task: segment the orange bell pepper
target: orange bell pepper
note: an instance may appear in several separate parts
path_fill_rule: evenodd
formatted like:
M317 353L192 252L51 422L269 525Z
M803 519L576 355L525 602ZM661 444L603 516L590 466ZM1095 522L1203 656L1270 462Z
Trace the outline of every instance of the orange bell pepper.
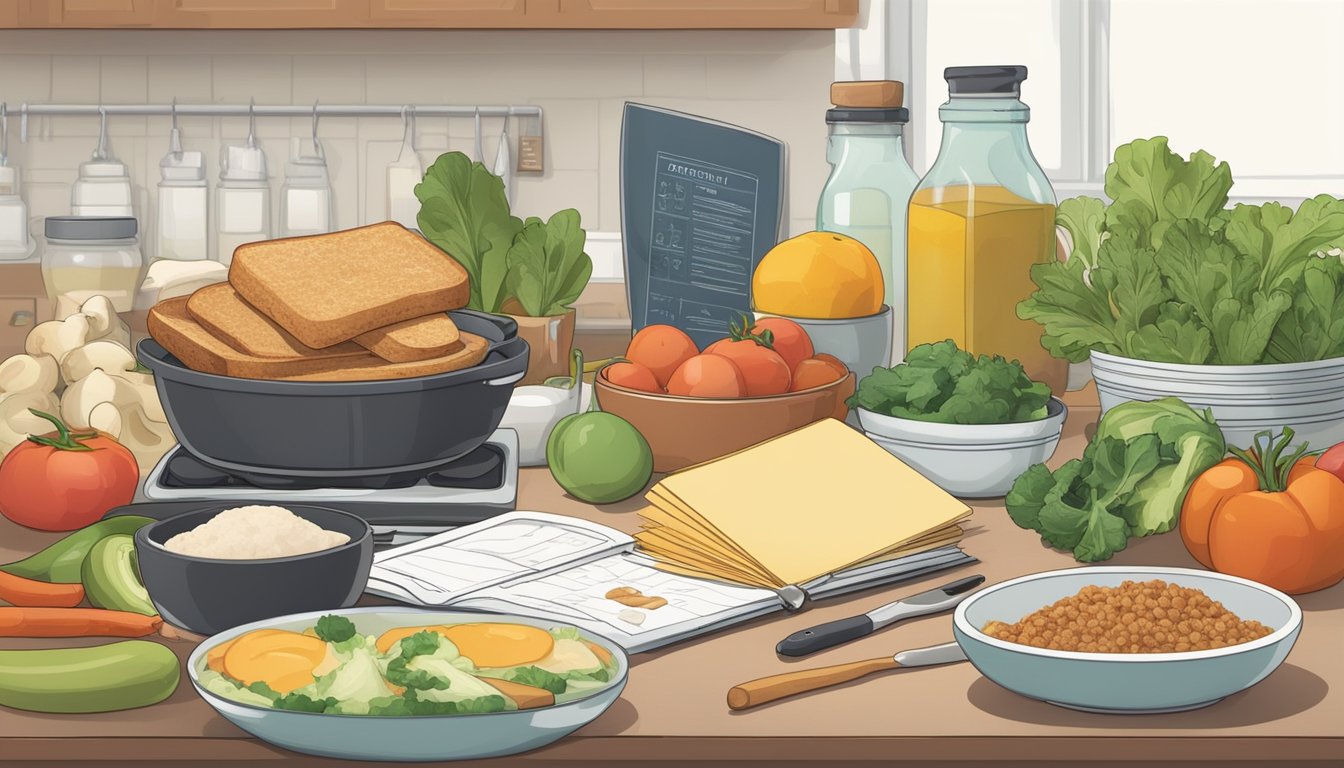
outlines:
M1248 452L1231 447L1234 457L1224 460L1197 477L1183 501L1179 527L1183 541L1191 555L1208 568L1262 583L1292 595L1323 589L1344 580L1344 480L1315 466L1315 456L1307 456L1305 443L1286 457L1294 432L1286 427L1279 438L1261 432Z

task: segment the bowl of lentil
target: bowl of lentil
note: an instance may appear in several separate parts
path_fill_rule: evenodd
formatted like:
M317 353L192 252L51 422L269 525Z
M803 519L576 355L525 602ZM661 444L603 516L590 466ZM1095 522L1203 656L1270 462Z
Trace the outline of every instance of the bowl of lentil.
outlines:
M970 596L956 608L953 633L973 665L988 679L1018 694L1069 708L1102 713L1157 713L1181 711L1207 706L1258 683L1275 670L1288 655L1301 629L1301 608L1286 594L1247 579L1194 569L1154 567L1099 566L1075 568L1029 575L988 587Z

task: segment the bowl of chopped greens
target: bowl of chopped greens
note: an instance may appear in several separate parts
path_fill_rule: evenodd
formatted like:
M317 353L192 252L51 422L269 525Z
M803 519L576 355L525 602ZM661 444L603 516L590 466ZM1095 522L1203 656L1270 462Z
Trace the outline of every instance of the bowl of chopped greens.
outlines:
M1288 426L1316 446L1344 441L1344 201L1326 194L1302 200L1295 209L1276 203L1228 205L1233 180L1230 166L1199 150L1185 159L1170 149L1164 136L1118 146L1105 178L1106 201L1088 196L1061 201L1056 224L1065 230L1070 252L1066 260L1033 266L1031 276L1037 289L1018 306L1018 315L1043 326L1042 344L1055 356L1076 364L1090 361L1103 412L1122 403L1176 396L1193 406L1210 408L1231 445L1248 446L1257 432Z
M901 365L877 369L861 380L855 394L846 403L856 411L860 425L868 437L953 495L965 498L995 498L1006 494L1019 474L1050 457L1059 443L1068 408L1042 383L1029 379L1019 362L988 355L972 356L950 340L914 347Z
M517 616L377 607L294 615L238 627L209 638L192 653L187 663L188 676L201 697L227 720L268 743L305 754L357 760L410 761L476 759L520 753L552 743L595 719L615 701L625 685L629 662L621 648L610 641L571 626Z

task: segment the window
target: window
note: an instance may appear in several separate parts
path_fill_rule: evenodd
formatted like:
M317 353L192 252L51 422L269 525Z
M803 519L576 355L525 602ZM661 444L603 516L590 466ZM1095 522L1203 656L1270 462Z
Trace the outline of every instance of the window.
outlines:
M1026 64L1030 70L1022 98L1033 108L1030 144L1061 196L1098 192L1114 147L1137 138L1165 135L1182 155L1202 148L1233 167L1237 198L1294 200L1317 193L1344 194L1344 102L1335 96L1344 91L1344 54L1337 42L1344 29L1344 3L1327 0L911 0L897 0L887 12L905 21L888 27L905 33L901 38L890 36L895 51L908 39L909 47L894 54L889 71L910 78L913 163L926 169L936 156L941 127L935 110L947 98L941 69L951 64Z

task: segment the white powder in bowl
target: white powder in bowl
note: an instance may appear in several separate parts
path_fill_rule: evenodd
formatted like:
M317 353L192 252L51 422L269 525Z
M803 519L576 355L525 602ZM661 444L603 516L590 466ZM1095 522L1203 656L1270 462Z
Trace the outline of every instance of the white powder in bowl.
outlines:
M184 555L220 559L260 559L295 556L332 548L348 542L351 538L345 534L326 530L296 515L286 508L277 506L250 505L225 510L193 529L173 536L164 545L165 549Z

